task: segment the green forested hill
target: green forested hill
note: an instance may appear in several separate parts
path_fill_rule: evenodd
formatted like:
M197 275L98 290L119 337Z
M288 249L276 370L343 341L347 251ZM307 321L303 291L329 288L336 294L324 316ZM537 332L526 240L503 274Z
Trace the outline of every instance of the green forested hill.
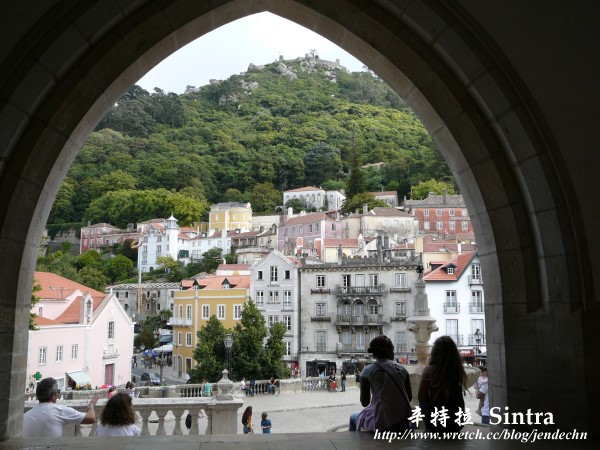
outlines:
M301 61L286 61L259 67L250 66L248 72L200 88L188 87L185 94L166 93L157 88L151 94L136 85L115 105L88 139L72 166L60 190L49 220L51 224L82 221L107 222L120 226L160 216L166 217L173 212L183 225L198 220L210 203L237 200L251 201L256 213L270 213L281 201L281 191L307 185L320 185L326 188L345 188L352 149L356 148L364 164L382 162L386 164L380 169L366 169L367 190L398 190L400 197L409 192L410 186L425 178L451 179L448 168L422 125L402 100L381 81L369 72L351 73Z

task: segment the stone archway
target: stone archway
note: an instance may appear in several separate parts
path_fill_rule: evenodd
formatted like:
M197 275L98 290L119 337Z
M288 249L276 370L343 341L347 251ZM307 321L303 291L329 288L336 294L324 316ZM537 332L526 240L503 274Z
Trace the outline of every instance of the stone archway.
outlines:
M26 381L27 323L32 279L39 239L56 192L82 142L111 105L131 85L158 62L197 37L231 21L257 12L268 11L299 23L337 43L366 63L406 100L428 128L458 180L474 224L486 281L488 351L494 404L520 410L554 411L561 428L589 429L594 418L589 404L576 395L586 383L584 371L574 372L572 383L552 399L546 393L563 381L541 345L562 346L585 362L581 318L577 311L584 294L591 295L591 288L578 272L589 259L574 243L585 240L576 208L568 200L571 187L546 126L537 115L524 84L485 33L467 12L443 2L400 2L349 0L314 2L307 0L217 0L212 2L139 0L130 6L117 7L118 2L56 2L54 7L40 8L12 52L3 57L0 84L3 129L0 133L0 147L3 151L0 180L0 255L7 263L0 275L4 288L0 294L3 321L0 330L4 338L0 344L4 361L0 374L10 381L10 396L0 399L0 440L20 433L22 416L22 391ZM560 362L570 367L571 356L558 356ZM523 355L539 355L532 359L523 361Z

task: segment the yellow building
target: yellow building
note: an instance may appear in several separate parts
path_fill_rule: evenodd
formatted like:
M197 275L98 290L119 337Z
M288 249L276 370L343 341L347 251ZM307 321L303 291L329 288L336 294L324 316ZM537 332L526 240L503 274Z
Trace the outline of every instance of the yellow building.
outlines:
M192 355L197 344L197 331L214 315L221 321L226 329L232 329L241 318L243 304L247 302L250 295L250 276L246 275L236 276L211 276L193 281L190 289L175 292L174 301L174 315L169 322L173 327L173 367L175 376L186 380L188 371L197 364ZM181 286L185 286L184 281Z
M239 230L250 231L252 228L252 211L250 203L226 202L212 205L209 215L209 229L218 232L224 230L229 231L239 229Z

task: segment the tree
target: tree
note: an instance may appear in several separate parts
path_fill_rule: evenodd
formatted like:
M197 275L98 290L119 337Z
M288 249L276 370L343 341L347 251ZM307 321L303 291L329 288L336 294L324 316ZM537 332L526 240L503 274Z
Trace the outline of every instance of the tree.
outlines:
M307 153L304 159L306 183L317 186L324 181L330 179L335 179L342 173L342 162L339 149L330 146L323 143L319 143L311 148Z
M181 279L180 272L183 266L183 265L180 261L176 261L172 256L160 256L156 258L157 263L162 270L163 268L165 272L169 281L177 281Z
M100 269L95 268L91 266L86 266L79 270L76 281L84 285L101 292L104 292L105 288L108 284L109 280L103 273Z
M285 345L283 339L286 332L287 331L285 325L281 322L277 322L269 329L269 335L265 347L265 371L272 376L276 378L283 378L288 376L289 374L283 363L282 358L285 353Z
M288 200L285 205L288 208L293 208L293 212L295 213L299 213L301 211L306 209L306 207L302 201L300 199L296 198L291 198L293 199Z
M366 188L365 175L362 169L362 163L361 159L360 154L354 146L352 153L351 159L350 174L347 183L346 196L350 198L358 194L366 192Z
M41 298L35 294L40 291L42 288L38 281L34 279L31 298L31 311L33 308L41 299ZM29 322L29 330L36 330L38 329L35 324L35 319L38 315L30 311Z
M129 278L133 270L133 261L122 255L118 255L110 259L107 265L107 273L111 280L113 282Z
M193 356L198 365L188 372L193 383L198 383L204 378L210 382L215 382L221 379L223 369L227 368L224 340L227 332L221 321L217 319L216 315L212 315L197 333L198 341Z
M428 197L430 193L439 195L443 193L444 189L448 195L457 194L453 184L448 183L443 181L438 181L434 179L428 179L430 180L420 182L415 186L411 186L411 200L417 200L424 199Z
M95 250L91 249L82 254L77 257L76 261L75 266L80 270L85 267L89 267L97 269L101 268L103 264L102 259L99 253Z
M214 273L223 260L222 252L221 248L215 247L202 254L201 267L201 272Z
M267 329L264 318L252 300L250 300L242 307L242 317L233 330L234 347L233 356L233 373L238 377L244 376L251 379L267 379L270 375L264 365L267 360L263 346L263 342L267 336Z
M252 207L254 212L259 214L262 213L273 213L278 205L279 207L282 202L282 193L275 189L273 183L260 183L253 188L250 195Z
M363 207L366 204L370 210L376 207L387 207L389 206L385 201L377 199L370 193L361 193L363 194L358 194L351 198L347 198L344 202L340 211L343 214L349 214L354 212L357 210L362 213Z
M160 328L164 328L167 324L168 323L170 318L173 317L173 312L169 309L161 309L158 315L159 315L160 319Z

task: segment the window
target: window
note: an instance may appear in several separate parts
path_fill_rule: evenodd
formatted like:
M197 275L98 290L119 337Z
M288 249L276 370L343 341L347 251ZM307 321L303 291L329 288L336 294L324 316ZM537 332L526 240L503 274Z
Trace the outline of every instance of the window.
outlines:
M284 315L283 318L283 322L285 326L287 331L291 331L292 323L292 316L288 315Z
M396 332L396 336L395 349L396 352L403 352L403 353L407 352L406 337L406 332Z
M475 290L471 291L471 308L472 312L483 312L483 306L482 291L480 290Z
M436 229L438 230L442 230L443 228L443 222L439 221L437 222L436 223Z
M425 230L429 230L430 228L430 222L426 221L425 221L423 225Z
M210 316L210 305L202 305L202 319L205 320L209 320Z
M454 221L450 221L449 224L449 229L451 230L455 230L455 223Z
M460 344L456 341L458 341L458 320L456 319L447 319L446 322L446 334L452 338L455 342L455 343Z
M292 306L292 291L286 290L287 291L283 291L283 307L286 308L291 308Z
M319 223L316 223L315 226L315 231L319 231Z
M471 267L471 273L472 279L477 280L481 279L480 278L481 272L480 264L472 264Z
M60 345L56 347L56 362L62 362L63 358L63 347L64 346Z
M373 302L371 304L370 302L368 306L369 314L371 315L375 315L379 313L379 306L377 303Z
M161 245L157 245L156 250L157 257L159 255L161 255L162 251L162 247Z
M407 286L406 281L406 273L396 273L395 276L395 285L396 287L400 287L402 288Z
M43 365L45 365L47 362L47 347L41 347L39 348L38 359L38 364Z
M301 224L299 227L299 234L302 235L303 233L303 227Z
M464 217L468 215L468 213L466 209L463 209L462 212L462 216Z
M183 305L178 305L178 317L183 318Z
M268 326L269 328L273 326L274 324L279 322L279 316L277 315L269 315L268 318Z
M369 277L371 286L378 286L379 284L379 275L377 274L370 274Z
M315 333L316 351L324 352L326 351L327 333L325 330L317 330Z
M429 217L429 211L430 210L426 209L424 211L424 217Z
M354 307L356 316L363 316L365 313L365 304L360 301L356 303Z
M285 341L285 346L286 350L285 351L285 356L290 356L291 354L291 342L287 341Z
M286 280L290 280L291 278L291 271L289 270L285 270L284 275L284 279Z
M186 335L186 345L187 347L191 347L192 345L192 334L191 332L187 332Z
M351 312L352 308L349 302L346 302L340 305L340 314L345 315L351 315Z
M316 284L317 288L324 288L326 285L326 279L325 275L317 275L316 278Z
M349 288L351 285L351 275L349 275L345 274L347 275L342 275L342 286L345 288ZM343 290L346 292L349 290L345 289Z
M308 226L308 231L311 232L313 231L313 226L314 225L310 224Z
M272 303L271 304L275 303L279 303L279 291L269 291L269 296L268 303Z
M450 274L454 274L454 267L450 266L448 267L447 268L447 273Z
M264 303L264 291L256 291L256 304L259 305L263 305Z
M365 285L365 278L364 274L357 274L355 277L356 286L361 287Z
M454 215L455 217L455 210L453 209L449 209L449 216L453 217Z
M462 229L463 231L467 231L469 227L469 223L466 221L462 221Z
M234 305L234 320L240 320L242 315L242 305L237 304L239 305Z
M178 332L177 335L177 345L180 346L182 345L182 332Z
M129 292L125 292L125 298L129 298Z
M174 291L170 291L170 297L173 298L174 298Z
M319 302L321 303L316 303L316 316L321 317L323 317L327 315L327 304L323 302Z
M352 341L351 339L352 337L351 332L347 331L343 331L340 336L341 342L343 345L350 345Z
M262 270L258 270L257 273L257 280L263 280L263 272Z
M364 350L365 348L365 333L361 332L357 332L356 335L356 346L357 350ZM369 340L369 341L370 342L372 339Z
M217 305L217 318L220 320L224 320L226 317L226 310L225 305Z
M336 225L337 224L333 223L331 229L333 230L331 231L336 231Z
M441 217L442 215L442 209L436 209L436 215L437 217Z
M398 317L406 317L406 302L402 302L396 302L395 305L395 316Z
M71 351L71 359L74 360L78 359L78 344L72 344Z
M276 266L271 266L270 269L270 281L273 282L277 282L278 280L278 267Z
M38 310L38 316L42 317L43 315L43 307L39 307Z
M114 330L115 332L114 325L115 325L114 321L110 321L108 324L108 338L110 339L114 339Z
M296 229L294 225L292 228L292 235L296 235L295 234Z
M186 319L191 320L192 318L192 305L186 305Z

